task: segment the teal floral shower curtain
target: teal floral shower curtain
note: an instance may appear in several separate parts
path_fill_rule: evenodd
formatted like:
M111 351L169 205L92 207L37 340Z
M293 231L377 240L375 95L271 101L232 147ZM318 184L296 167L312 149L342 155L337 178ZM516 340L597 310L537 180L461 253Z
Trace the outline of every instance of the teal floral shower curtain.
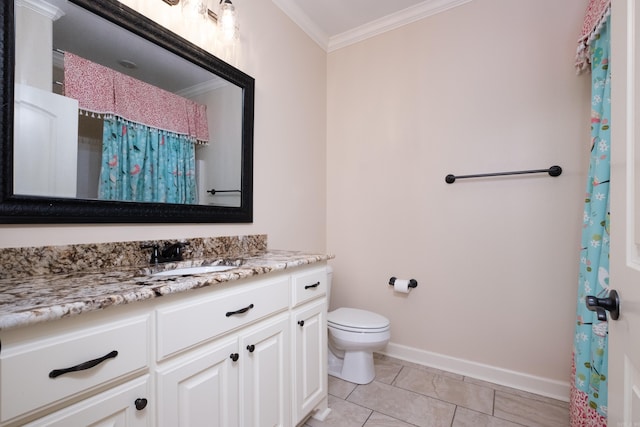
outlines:
M113 116L104 118L103 133L103 149L99 188L99 198L109 200L156 202L187 204L197 203L195 168L195 143L187 136L161 130L137 123L132 122Z
M577 319L575 333L570 402L571 427L606 426L608 398L607 388L608 374L607 346L608 340L608 326L606 321L599 321L595 313L586 309L585 296L590 295L606 297L609 291L609 205L610 147L611 73L609 60L610 46L610 18L607 17L590 42L589 52L590 56L592 84L591 143L591 152L589 174L587 182L579 272Z

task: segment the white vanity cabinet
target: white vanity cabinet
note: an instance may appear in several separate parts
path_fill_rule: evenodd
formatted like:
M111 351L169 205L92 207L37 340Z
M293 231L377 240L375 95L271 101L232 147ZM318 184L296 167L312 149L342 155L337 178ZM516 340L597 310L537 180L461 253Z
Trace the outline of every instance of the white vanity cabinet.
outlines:
M292 370L293 378L293 418L295 426L306 418L314 409L318 409L320 418L326 417L327 407L328 380L327 375L327 329L326 316L328 303L326 299L327 283L326 267L322 267L292 275L292 310L291 317L293 344L294 369Z
M104 392L58 411L32 422L24 425L24 427L45 427L98 426L125 427L151 427L150 418L145 410L148 403L147 399L139 396L150 396L149 376L145 375L122 385L111 388Z
M178 304L170 303L157 309L158 363L157 376L159 404L158 409L158 427L239 426L290 426L289 393L290 387L289 364L289 315L288 311L290 284L289 275L279 275L275 278L258 280L208 295L197 293Z
M146 376L142 376L148 369L148 350L150 322L149 313L116 319L93 320L86 324L81 322L79 317L5 332L0 335L2 346L0 353L0 426L22 425L35 419L32 425L85 425L84 421L101 414L95 421L109 418L120 420L112 425L125 426L151 425L148 421L146 403L151 396ZM116 387L134 377L140 377L121 388ZM52 415L41 419L36 419L48 414Z
M0 332L0 427L28 426L83 426L234 427L295 427L313 412L327 414L326 325L326 268L322 263L220 284L68 318ZM77 367L56 377L51 371Z

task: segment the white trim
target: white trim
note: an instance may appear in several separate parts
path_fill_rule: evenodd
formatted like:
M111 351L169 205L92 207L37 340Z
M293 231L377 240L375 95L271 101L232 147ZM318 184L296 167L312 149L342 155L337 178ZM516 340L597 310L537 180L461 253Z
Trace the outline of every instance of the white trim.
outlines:
M225 80L220 78L216 78L211 80L200 83L180 90L174 93L186 98L192 98L198 95L224 87L229 85L230 83Z
M330 37L327 49L328 53L397 28L427 17L434 15L469 2L472 0L428 0L421 3L363 25L335 36Z
M314 22L309 18L307 14L303 12L294 0L272 0L285 14L319 45L326 52L329 44L329 36Z
M294 1L296 0L272 0L280 9L324 50L330 52L347 46L416 21L464 4L473 0L426 0L416 5L368 23L353 29L331 37L307 16Z
M23 7L27 8L40 14L54 21L65 15L65 12L61 9L45 1L41 0L16 0L16 6Z
M570 386L569 382L559 381L493 366L418 349L397 344L389 343L384 351L376 351L379 353L410 362L416 363L446 371L505 386L563 401L568 402Z

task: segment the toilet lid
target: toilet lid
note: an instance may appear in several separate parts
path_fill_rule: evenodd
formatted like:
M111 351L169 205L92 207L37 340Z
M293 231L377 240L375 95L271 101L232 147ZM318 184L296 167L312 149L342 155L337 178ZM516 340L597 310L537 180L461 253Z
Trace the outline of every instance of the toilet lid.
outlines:
M352 308L346 308L342 307L328 313L327 318L328 324L340 327L341 326L353 329L365 329L369 330L374 329L383 329L388 328L390 323L388 319L376 313L364 310Z

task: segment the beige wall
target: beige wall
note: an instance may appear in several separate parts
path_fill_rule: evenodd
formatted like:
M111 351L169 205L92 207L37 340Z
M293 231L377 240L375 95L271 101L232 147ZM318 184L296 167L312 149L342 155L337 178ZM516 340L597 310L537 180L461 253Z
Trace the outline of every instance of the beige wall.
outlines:
M243 225L145 225L35 225L0 225L0 247L51 245L60 244L248 234L268 234L270 247L274 248L325 251L325 209L326 73L326 54L297 27L269 0L238 0L234 2L239 12L241 39L235 58L227 58L256 79L254 197L254 223ZM160 0L128 0L126 3L161 21L174 17L179 8L172 9Z
M315 250L336 253L332 306L345 305L374 310L392 319L391 353L464 372L553 394L561 395L569 378L582 198L587 165L589 101L587 76L576 77L571 63L586 1L528 0L479 0L327 55L268 0L237 0L242 38L236 58L227 58L256 79L254 202L254 223L245 225L164 225L0 226L0 247L266 233L272 248ZM444 175L547 167L558 163L564 170L562 177L533 176L461 181L447 186ZM171 16L169 7L159 0L127 1L162 22ZM419 287L408 296L394 294L386 284L390 276L418 279Z
M564 2L553 0L476 0L465 5L329 54L328 67L328 199L327 251L335 253L332 307L351 306L373 310L390 318L392 325L389 353L566 398L576 301L578 251L589 140L589 77L574 75L573 58L587 0ZM450 186L444 182L445 175L546 168L557 163L565 170L560 178L538 175L477 180L461 180ZM390 277L416 278L420 286L408 295L394 293L387 283Z

